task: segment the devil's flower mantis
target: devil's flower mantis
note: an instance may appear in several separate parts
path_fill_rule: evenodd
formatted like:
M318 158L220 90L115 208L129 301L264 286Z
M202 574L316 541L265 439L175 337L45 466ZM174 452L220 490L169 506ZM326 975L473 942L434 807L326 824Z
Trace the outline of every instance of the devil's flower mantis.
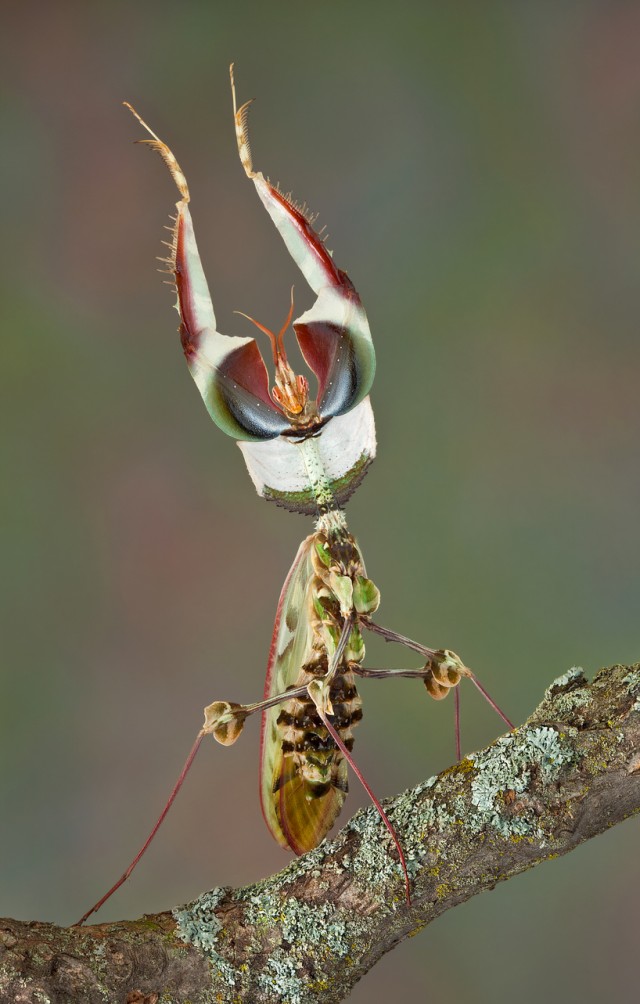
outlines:
M267 826L280 845L300 854L318 845L332 827L347 793L347 763L365 786L396 846L410 899L409 881L401 844L385 812L352 760L353 728L363 717L356 677L413 677L421 679L431 697L440 701L455 689L457 752L460 756L458 682L469 677L510 727L510 723L455 652L423 646L377 624L373 617L380 603L379 590L367 575L360 549L347 527L343 505L359 484L376 454L375 426L369 396L374 377L375 355L367 317L351 280L335 264L309 214L254 169L246 126L250 101L237 109L232 65L231 80L236 138L242 167L317 299L292 325L303 357L318 385L313 398L307 375L295 374L286 356L284 337L293 317L293 295L285 322L277 334L249 318L269 339L275 373L273 385L255 338L220 334L194 234L187 180L169 147L152 131L130 105L126 105L151 137L140 140L161 155L179 191L166 266L175 283L182 345L189 369L212 419L221 430L237 440L258 494L290 510L316 516L315 530L303 540L281 592L270 649L264 699L250 706L216 700L205 709L205 721L170 797L148 840L122 877L80 921L86 920L127 879L167 814L204 736L210 734L225 746L235 742L250 714L262 713L261 764L261 804ZM426 661L420 669L380 670L364 667L364 630L411 648Z

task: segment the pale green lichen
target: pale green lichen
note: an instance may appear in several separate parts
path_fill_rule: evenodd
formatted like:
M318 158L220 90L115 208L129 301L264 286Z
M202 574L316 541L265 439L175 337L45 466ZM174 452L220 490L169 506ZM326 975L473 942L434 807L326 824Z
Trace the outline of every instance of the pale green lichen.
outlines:
M282 893L291 881L281 875L248 889L237 891L232 897L244 906L247 924L255 928L257 945L263 951L267 940L270 944L266 969L256 979L263 989L278 995L278 1001L288 1004L305 1004L308 978L305 968L310 956L345 959L353 944L362 938L364 929L362 920L352 912L347 912L329 902L305 902ZM228 986L237 988L244 984L243 967L235 969L220 954L220 946L224 936L223 927L215 912L231 892L225 888L216 888L186 906L173 912L179 938L199 948L207 957L213 969ZM274 945L272 935L279 931L281 942ZM315 975L321 979L326 975L319 969Z
M543 824L534 808L524 796L529 791L534 780L546 783L555 780L563 769L574 761L576 754L567 736L547 726L535 727L531 726L501 738L487 750L469 756L436 779L432 778L397 798L389 812L390 821L400 835L409 876L412 880L425 869L429 875L437 878L446 859L439 836L447 835L455 825L474 836L489 828L507 838L544 838ZM362 838L353 858L352 871L364 880L367 889L379 889L389 881L397 882L402 872L391 842L387 837L378 814L371 808L358 813L349 824ZM447 841L447 858L455 853L455 845ZM387 908L394 909L394 902L386 899ZM578 671L569 675L572 681L578 679Z
M544 783L555 780L564 767L574 762L576 755L572 746L554 729L545 726L537 728L530 728L502 737L486 750L469 756L478 772L471 783L471 801L476 810L464 822L475 833L489 826L504 836L542 836L538 820L532 809L525 806L516 813L506 810L505 793L523 794L529 788L534 770Z
M279 995L278 1000L284 1004L304 1004L304 985L296 973L296 966L293 960L287 955L277 959L275 955L269 959L267 964L271 971L263 973L258 976L258 984L265 990L274 992Z
M553 696L552 692L567 688L578 681L586 682L582 667L574 666L556 679L553 682L547 689L545 696L548 698Z
M640 712L640 697L638 697L632 706L631 710L636 712Z
M273 888L284 889L299 880L301 874L310 873L320 875L327 867L325 859L331 845L329 841L325 840L317 847L305 853L302 857L292 860L277 876L266 879L262 882L257 883L252 887L259 892L263 888Z
M348 960L353 944L361 941L367 931L358 912L342 910L315 897L311 903L293 897L288 887L301 870L319 878L316 891L321 896L328 870L338 874L348 867L357 876L365 894L377 898L379 908L391 912L402 906L402 869L390 837L374 806L358 812L334 841L327 841L276 877L233 896L245 906L247 923L255 928L264 952L267 934L270 946L265 970L256 978L260 986L284 1004L306 1004L311 983L320 985L325 975L319 967L311 974L308 969L309 957ZM504 837L544 839L544 824L525 797L534 781L549 782L557 779L564 767L575 761L576 754L566 735L547 726L527 727L503 737L486 750L472 755L437 778L432 778L397 798L388 815L400 834L410 877L415 878L422 870L440 884L435 887L436 899L445 894L447 859L437 838L457 826L474 835L490 827ZM224 938L223 926L214 912L229 894L228 889L216 889L174 913L180 938L204 951L221 979L237 993L244 980L242 970L233 968L220 954ZM578 681L578 672L569 671L565 686ZM274 930L281 934L275 945L271 939ZM350 836L350 830L361 837L355 843Z
M640 669L633 670L624 677L622 682L627 684L629 694L634 695L637 690L640 689Z
M428 834L445 832L456 821L464 806L452 804L453 814L443 798L424 798L425 792L433 788L439 778L433 777L397 797L388 813L390 821L400 836L408 874L411 879L416 877L433 851L427 843ZM352 872L360 877L367 889L379 888L381 883L388 881L396 882L404 874L392 841L376 809L369 807L358 812L349 823L349 827L360 835L361 841L352 861ZM387 899L385 904L391 909L395 909L397 904ZM458 798L453 802L463 802Z
M298 946L305 944L324 944L330 953L342 958L348 954L347 929L347 917L343 911L328 903L317 903L309 904L291 897L284 900L276 893L264 891L258 895L253 894L247 898L246 917L249 922L257 927L280 927L283 937L292 947L292 952L296 952ZM246 899L242 894L239 899Z
M367 876L376 875L379 882L394 878L401 869L399 862L395 861L391 854L393 843L377 811L373 806L357 812L348 824L349 829L359 834L362 839L352 861L352 869L355 874Z
M429 778L426 782L404 793L396 799L390 818L402 834L402 841L409 875L414 878L429 852L425 840L428 834L433 832L442 833L456 821L456 815L451 813L442 799L421 799L422 794L433 787L438 778Z
M329 978L319 965L319 960L346 959L356 943L361 943L366 931L365 921L354 910L347 911L329 901L307 902L286 894L286 884L282 883L280 875L277 881L271 880L236 894L236 899L244 904L247 923L255 928L261 941L261 931L271 942L266 970L257 977L258 984L264 989L278 995L277 1000L289 1004L306 1004L307 1000L316 1000L317 996L310 992L310 980L316 985ZM341 837L325 845L325 851L339 849ZM273 947L272 934L278 930L281 941ZM308 962L311 957L315 960L313 973L309 973Z
M179 909L175 909L172 913L177 925L176 934L184 941L200 949L208 958L213 968L228 985L234 987L238 979L238 975L232 966L220 956L216 948L222 926L216 915L215 910L231 891L226 887L218 887L203 894L194 901Z
M574 711L588 704L591 699L590 693L587 687L582 667L573 667L555 680L547 689L545 693L544 702L552 705L554 714L561 718L568 716Z
M344 914L328 903L308 904L291 899L286 904L282 925L283 937L292 944L307 943L325 945L331 954L342 958L348 954L349 947L346 939L347 933L347 923Z
M579 708L583 707L589 703L591 699L591 694L587 687L579 688L568 693L559 693L553 700L553 708L560 718L563 718Z

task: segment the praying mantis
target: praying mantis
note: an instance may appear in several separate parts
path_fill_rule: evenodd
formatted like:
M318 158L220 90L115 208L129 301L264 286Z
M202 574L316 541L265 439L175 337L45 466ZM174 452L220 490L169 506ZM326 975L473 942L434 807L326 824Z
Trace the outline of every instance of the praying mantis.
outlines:
M316 516L314 531L302 541L279 598L268 662L264 699L248 705L216 700L205 709L205 720L170 796L148 839L122 876L78 923L86 921L131 874L171 807L204 737L211 734L222 746L234 744L251 714L262 714L260 803L269 830L279 844L299 855L317 846L331 829L343 805L348 788L347 767L351 767L372 800L397 849L408 902L411 887L401 842L385 812L352 758L353 729L362 718L362 703L356 687L357 678L409 677L422 680L430 697L438 701L455 691L456 747L460 759L458 684L463 677L471 680L509 727L511 723L456 653L424 646L380 625L373 617L380 603L380 591L367 575L361 552L347 525L343 505L359 485L376 453L375 425L369 395L375 373L375 353L366 314L351 280L333 261L310 213L254 169L248 134L249 101L238 108L232 64L230 72L236 138L241 165L316 298L312 306L292 323L304 361L318 383L314 398L307 375L293 372L283 341L294 315L293 290L287 316L278 334L244 314L269 340L274 373L273 383L254 337L226 336L218 332L211 298L195 240L187 180L169 147L150 128L130 105L126 105L151 138L139 140L161 155L179 192L165 263L177 293L181 342L187 364L214 424L237 440L258 495L287 509ZM382 670L364 666L366 630L407 647L425 659L421 668Z

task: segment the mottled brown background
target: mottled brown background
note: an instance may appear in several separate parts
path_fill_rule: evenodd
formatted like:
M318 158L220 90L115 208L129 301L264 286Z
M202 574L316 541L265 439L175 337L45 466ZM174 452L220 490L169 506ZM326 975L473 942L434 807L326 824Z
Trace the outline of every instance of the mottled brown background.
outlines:
M253 142L257 165L321 213L338 263L349 270L367 307L379 357L373 399L379 431L379 459L350 507L350 518L383 596L383 621L411 635L459 650L516 721L526 716L550 679L577 663L587 669L639 658L638 304L640 205L640 8L634 3L175 3L141 2L3 4L2 101L2 422L4 477L0 814L1 914L72 922L121 871L154 819L201 720L201 706L215 698L256 699L261 691L273 615L281 583L308 522L257 500L236 447L210 423L180 357L172 299L153 269L174 190L160 162L131 143L141 132L119 103L130 99L174 148L190 180L196 225L222 331L247 334L236 307L275 327L285 315L292 280L302 307L310 299L236 159L226 69L234 58L241 99L255 95ZM639 825L632 823L463 907L387 957L353 994L353 1002L424 999L475 1003L628 1000L637 984ZM215 884L251 882L287 861L262 824L257 797L258 727L251 727L232 751L207 745L171 817L135 876L103 912L104 920L162 909ZM430 704L416 684L366 684L365 720L356 737L359 762L383 797L452 762L451 706ZM467 688L463 704L465 750L496 736L500 724ZM403 665L404 653L372 643L370 663Z

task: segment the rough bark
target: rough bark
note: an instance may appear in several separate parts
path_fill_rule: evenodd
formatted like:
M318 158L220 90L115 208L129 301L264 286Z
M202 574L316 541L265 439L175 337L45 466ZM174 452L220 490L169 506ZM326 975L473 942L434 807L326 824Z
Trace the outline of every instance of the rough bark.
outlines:
M572 670L551 685L537 710L522 726L434 778L385 803L403 844L412 880L412 905L407 905L396 852L374 809L360 810L338 835L264 882L243 889L217 888L183 908L133 921L67 929L36 922L0 921L0 1001L22 1004L74 1002L144 1004L159 1002L282 1002L308 1004L344 1001L354 983L387 951L452 907L545 860L561 855L640 810L640 664L605 668L588 685L579 670Z

